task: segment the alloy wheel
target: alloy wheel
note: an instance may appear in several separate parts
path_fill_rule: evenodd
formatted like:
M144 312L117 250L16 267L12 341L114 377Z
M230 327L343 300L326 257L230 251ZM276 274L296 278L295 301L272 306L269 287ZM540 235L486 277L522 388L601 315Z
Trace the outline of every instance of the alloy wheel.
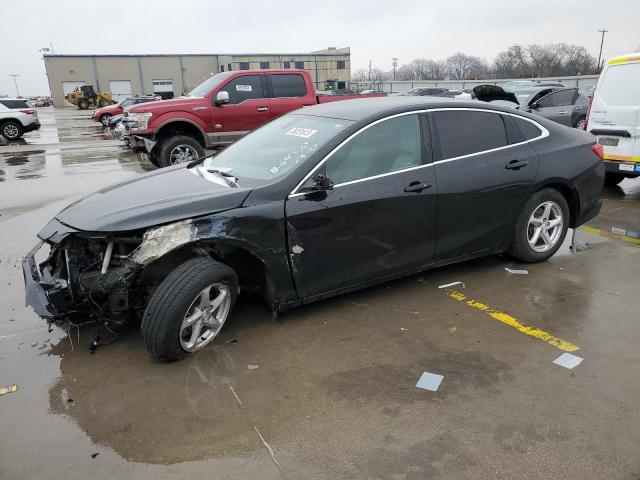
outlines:
M3 131L4 136L10 139L18 138L19 134L19 130L15 125L11 124L8 124L4 126Z
M552 201L546 201L539 205L533 212L529 220L527 228L527 238L529 245L535 252L542 253L546 252L555 246L562 234L563 228L563 215L561 207L556 203Z
M102 116L100 120L101 120L101 122L104 126L108 126L109 124L109 120L111 116L106 114Z
M197 154L196 150L192 147L188 145L178 145L171 150L170 157L170 163L173 165L182 163L189 162L197 158Z
M229 315L231 304L231 292L227 283L214 283L202 290L196 297L191 304L185 315L181 325L179 334L181 347L186 351L193 352L201 349L209 343L218 335Z

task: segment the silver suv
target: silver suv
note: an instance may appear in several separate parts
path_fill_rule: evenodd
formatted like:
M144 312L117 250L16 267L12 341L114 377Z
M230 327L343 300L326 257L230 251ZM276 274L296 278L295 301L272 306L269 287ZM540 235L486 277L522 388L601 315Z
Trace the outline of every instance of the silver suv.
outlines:
M0 98L0 133L6 140L10 141L20 139L24 133L40 129L41 124L38 117L36 109L30 106L25 99L13 98Z

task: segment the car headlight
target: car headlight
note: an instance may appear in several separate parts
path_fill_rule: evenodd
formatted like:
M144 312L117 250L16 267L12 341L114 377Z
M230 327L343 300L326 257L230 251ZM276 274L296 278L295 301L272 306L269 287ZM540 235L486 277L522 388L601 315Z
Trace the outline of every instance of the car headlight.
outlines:
M142 243L130 254L130 260L142 265L148 264L161 257L170 251L190 242L195 239L197 231L195 226L191 220L185 220L159 227L151 228L145 232Z
M152 112L142 112L140 113L136 113L129 116L130 121L132 121L136 124L136 128L142 130L146 130L150 119L152 116Z

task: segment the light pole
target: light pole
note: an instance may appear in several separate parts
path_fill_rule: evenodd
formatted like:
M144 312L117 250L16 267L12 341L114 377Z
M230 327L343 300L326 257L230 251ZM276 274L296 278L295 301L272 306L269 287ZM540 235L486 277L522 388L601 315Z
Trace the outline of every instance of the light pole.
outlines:
M601 68L601 61L603 45L605 33L609 32L607 30L603 28L602 30L597 30L602 34L601 38L601 42L599 54L597 67L599 71Z
M396 78L396 68L398 64L398 57L392 57L393 75L393 79L395 82Z
M16 90L16 96L19 97L20 97L19 90L18 91L17 77L20 75L18 74L9 74L10 77L13 77L14 83Z

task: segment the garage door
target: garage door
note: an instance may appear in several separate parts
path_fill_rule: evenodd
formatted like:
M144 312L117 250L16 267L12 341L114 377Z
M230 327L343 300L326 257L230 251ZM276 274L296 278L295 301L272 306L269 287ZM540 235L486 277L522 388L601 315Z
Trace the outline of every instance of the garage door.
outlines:
M109 90L112 94L113 100L118 101L134 96L132 94L131 81L125 80L119 80L117 81L109 81Z
M74 91L75 89L85 85L85 81L64 81L62 83L64 97L65 96Z
M171 79L153 79L153 93L165 99L173 98L174 94L173 89L173 84Z

